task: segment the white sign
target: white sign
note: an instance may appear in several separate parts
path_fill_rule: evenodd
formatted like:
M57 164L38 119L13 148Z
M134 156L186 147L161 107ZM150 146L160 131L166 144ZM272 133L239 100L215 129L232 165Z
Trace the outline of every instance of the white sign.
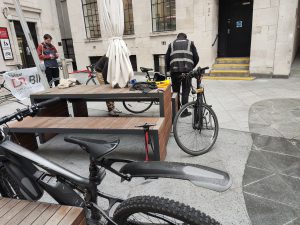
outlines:
M242 28L243 26L243 21L236 21L236 28Z
M1 47L2 47L3 55L5 60L12 59L13 59L13 56L10 43L9 39L0 39Z
M22 100L27 98L30 97L30 94L42 91L46 90L45 89L42 83L36 67L32 67L34 68L20 69L22 70L11 71L4 73L4 77L6 86L12 93L17 99Z

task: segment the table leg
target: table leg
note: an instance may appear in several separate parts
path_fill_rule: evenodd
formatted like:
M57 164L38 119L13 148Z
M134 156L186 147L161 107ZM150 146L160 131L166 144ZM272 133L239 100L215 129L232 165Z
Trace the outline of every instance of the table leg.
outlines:
M48 105L43 109L41 109L37 115L37 116L42 117L69 117L69 112L68 107L67 100L61 100L59 101ZM44 143L56 136L58 134L52 133L40 133L38 134L40 142L40 143ZM44 101L46 99L35 99L34 102L36 103Z
M33 133L11 133L11 140L16 143L22 146L23 147L33 151L36 151L38 148L37 140L36 139L36 135Z
M163 157L164 153L161 153L165 151L165 149L160 144L160 138L158 134L158 131L150 131L150 137L153 144L153 160L157 161L164 160L164 158L165 157L161 158L161 154Z
M172 125L174 120L174 119L178 111L178 93L174 92L173 94L172 92Z
M74 117L88 117L88 111L87 104L85 100L72 100L72 105L73 109Z

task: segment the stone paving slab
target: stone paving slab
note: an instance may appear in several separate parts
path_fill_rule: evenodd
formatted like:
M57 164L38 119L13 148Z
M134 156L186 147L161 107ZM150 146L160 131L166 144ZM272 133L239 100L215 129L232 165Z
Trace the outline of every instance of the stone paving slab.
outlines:
M288 79L257 79L253 81L225 81L207 80L203 81L205 86L207 101L212 105L218 117L221 130L216 143L212 151L204 155L196 157L191 157L180 150L172 136L169 141L167 160L200 164L228 171L233 178L233 185L226 193L219 193L196 187L187 182L164 179L143 181L143 179L138 179L130 183L126 182L120 184L120 179L115 176L106 177L107 181L101 185L99 189L109 191L114 190L122 196L134 196L142 193L155 194L171 198L191 205L214 217L225 225L263 225L268 224L277 225L291 225L300 224L298 203L298 198L294 197L298 192L298 180L300 173L298 144L299 134L299 117L300 77L292 77ZM60 164L81 175L86 176L88 167L88 158L87 154L74 145L64 143L63 136L59 135L50 142L40 146L38 153ZM144 159L143 137L126 135L121 136L115 135L121 138L120 148L111 156L140 160ZM92 102L88 104L90 115L95 116L107 116L105 103ZM15 103L0 106L0 117L9 113L22 106ZM281 189L272 189L275 183L296 194L284 194ZM267 104L262 104L253 111L252 105L266 99ZM157 110L154 106L144 116L156 115ZM130 116L130 113L126 112L121 103L116 103L117 107L125 114ZM51 202L55 201L45 194L42 200ZM106 135L96 136L96 138L113 138ZM289 102L291 108L287 108L284 102ZM248 193L243 189L247 187ZM266 113L273 112L270 116ZM137 140L135 145L132 140ZM139 79L144 79L141 75Z
M300 140L298 139L300 128L299 111L300 99L271 99L258 102L252 105L249 111L249 127L252 132L253 143L244 174L243 183L243 192L248 213L253 225L276 225L299 224L300 212L300 178L299 180L300 171L299 167L300 163ZM274 136L268 136L271 132Z

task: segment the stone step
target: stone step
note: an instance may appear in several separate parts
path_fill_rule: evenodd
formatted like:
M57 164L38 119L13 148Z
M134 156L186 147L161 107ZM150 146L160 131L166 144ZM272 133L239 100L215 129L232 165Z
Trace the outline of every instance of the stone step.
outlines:
M229 64L214 64L212 68L214 70L249 70L249 64L231 64L227 63Z
M228 76L235 77L249 77L249 70L211 70L210 75L217 76L226 76L230 77Z
M255 79L257 77L249 77L251 76L247 77L233 76L217 76L207 75L203 77L203 79L208 80L239 80L250 81Z
M225 58L217 58L216 61L217 64L249 64L250 62L250 58L248 57L230 57Z

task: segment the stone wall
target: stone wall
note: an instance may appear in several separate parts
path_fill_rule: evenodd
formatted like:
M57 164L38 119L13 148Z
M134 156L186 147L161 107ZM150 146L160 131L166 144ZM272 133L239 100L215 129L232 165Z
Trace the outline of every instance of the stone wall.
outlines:
M296 34L296 28L297 14L298 0L290 0L286 1L278 0L254 0L252 35L251 52L250 69L250 73L255 74L282 75L289 76L291 64L293 58L294 46L294 42Z
M132 0L133 6L134 28L136 34L123 37L132 55L136 55L138 68L141 66L154 68L153 54L165 54L169 43L174 40L179 32L187 33L189 39L194 41L200 56L200 61L199 65L204 66L211 66L216 57L217 46L213 47L211 46L218 31L218 0L176 0L176 31L164 32L152 32L151 7L151 1L147 0ZM102 38L90 40L86 38L81 2L81 0L67 1L74 47L77 61L78 69L83 68L90 63L89 56L102 56L107 50L108 42L104 35Z
M43 35L48 32L53 38L53 42L56 46L60 54L63 54L63 50L62 47L57 46L57 42L61 41L60 31L59 30L57 12L56 8L55 1L49 0L42 0L44 1L36 0L20 0L21 8L22 6L23 13L27 22L32 22L36 23L36 27L37 37L39 42L43 41ZM16 69L16 64L22 64L20 53L18 48L18 44L13 23L4 18L3 14L0 12L0 27L6 27L8 30L11 44L13 52L14 58L13 60L4 60L2 55L0 52L0 70L11 70ZM14 4L12 0L0 0L0 6L1 12L4 7L8 7L13 20L19 20L15 10Z

